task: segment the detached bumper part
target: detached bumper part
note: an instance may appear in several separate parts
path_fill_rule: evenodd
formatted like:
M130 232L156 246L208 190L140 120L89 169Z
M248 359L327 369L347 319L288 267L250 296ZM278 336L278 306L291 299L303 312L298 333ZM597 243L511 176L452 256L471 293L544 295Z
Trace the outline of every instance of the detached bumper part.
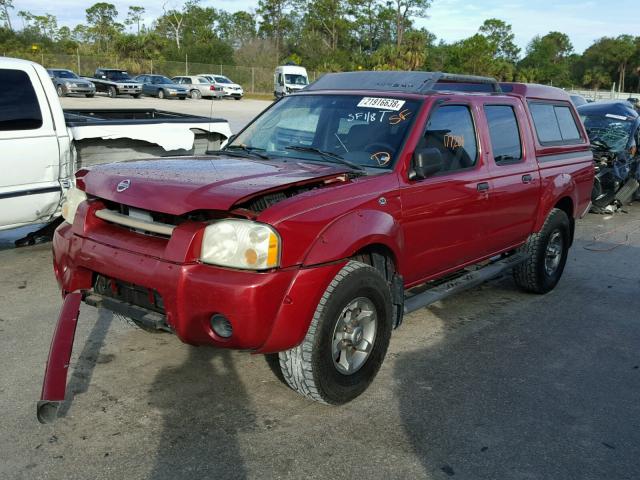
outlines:
M66 296L60 313L50 348L42 389L41 397L37 404L37 418L40 423L49 423L55 420L59 405L64 401L66 389L68 371L79 313L79 309L82 298L82 293L71 293Z

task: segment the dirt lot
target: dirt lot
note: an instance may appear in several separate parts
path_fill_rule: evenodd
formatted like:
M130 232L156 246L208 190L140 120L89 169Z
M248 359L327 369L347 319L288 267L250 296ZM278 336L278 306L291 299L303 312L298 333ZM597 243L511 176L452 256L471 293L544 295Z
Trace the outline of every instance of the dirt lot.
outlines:
M170 334L149 334L127 325L107 312L83 305L71 365L68 399L56 424L41 426L34 416L49 344L61 301L51 268L50 244L0 252L0 407L0 479L156 479L291 478L636 479L640 466L640 204L627 213L610 217L589 215L580 223L564 276L556 290L543 297L520 293L507 276L408 316L401 329L394 333L387 359L372 387L359 399L341 408L325 407L300 398L277 381L262 356L184 345ZM242 109L250 102L216 102L219 108Z

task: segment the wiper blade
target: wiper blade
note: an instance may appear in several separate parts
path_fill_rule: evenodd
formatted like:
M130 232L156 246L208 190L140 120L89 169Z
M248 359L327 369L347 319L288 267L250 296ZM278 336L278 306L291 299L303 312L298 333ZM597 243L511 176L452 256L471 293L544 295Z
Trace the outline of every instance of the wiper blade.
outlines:
M265 154L259 152L265 150L257 147L252 147L244 145L229 145L222 150L224 151L233 152L240 151L264 159L269 160L270 158Z
M353 169L361 171L365 171L364 167L355 163L349 161L345 159L339 155L335 153L322 150L315 147L307 146L293 145L284 147L285 149L306 152L316 153L331 161L333 163L339 163L348 166Z

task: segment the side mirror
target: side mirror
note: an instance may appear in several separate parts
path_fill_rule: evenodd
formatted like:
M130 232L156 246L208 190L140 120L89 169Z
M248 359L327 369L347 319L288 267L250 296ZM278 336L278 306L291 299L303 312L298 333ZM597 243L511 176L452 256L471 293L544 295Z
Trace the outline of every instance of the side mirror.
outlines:
M415 151L413 155L412 164L412 169L410 170L409 177L410 180L418 180L426 178L442 170L444 164L443 161L441 152L436 148L423 148Z

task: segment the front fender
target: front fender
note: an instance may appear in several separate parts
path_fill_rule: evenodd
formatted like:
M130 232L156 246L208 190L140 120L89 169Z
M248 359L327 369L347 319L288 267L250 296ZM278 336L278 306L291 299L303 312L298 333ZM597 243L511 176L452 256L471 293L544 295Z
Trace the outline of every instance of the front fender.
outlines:
M308 266L328 263L347 258L368 245L379 244L386 246L393 252L396 263L396 268L400 270L399 261L403 243L402 229L396 219L389 213L375 210L366 209L350 212L338 218L324 228L317 238L304 255L303 265Z

